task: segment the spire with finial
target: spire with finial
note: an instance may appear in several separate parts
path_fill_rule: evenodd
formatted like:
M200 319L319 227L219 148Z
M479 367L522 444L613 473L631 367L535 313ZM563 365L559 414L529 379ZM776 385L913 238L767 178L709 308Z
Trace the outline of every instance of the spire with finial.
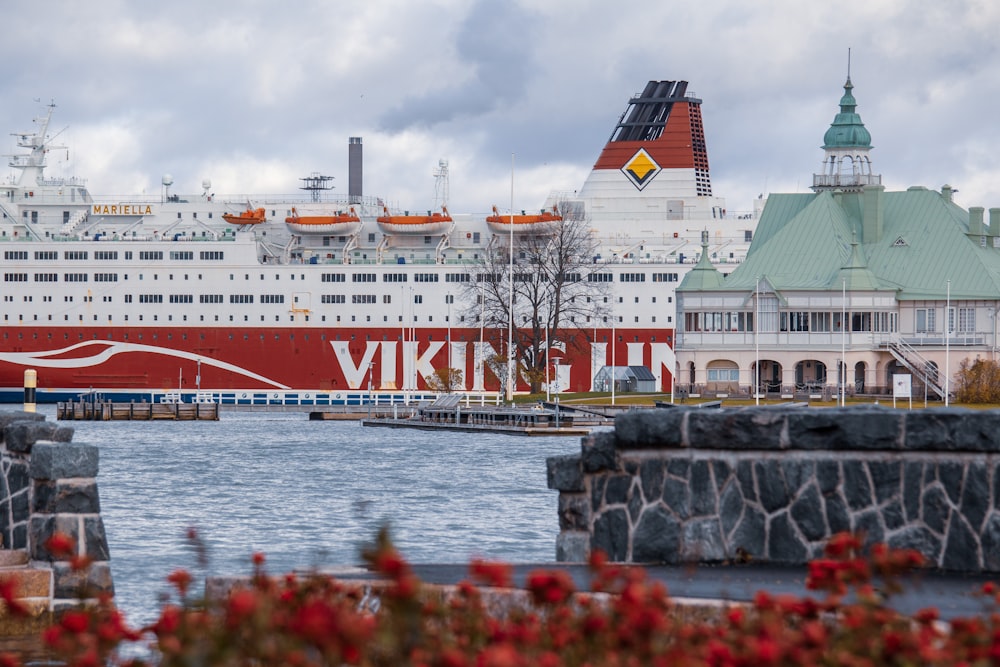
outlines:
M871 149L871 136L856 110L857 103L853 95L853 86L850 74L850 48L848 54L847 78L844 87L844 93L840 101L840 111L825 134L823 148L825 153L823 174L814 174L813 190L817 192L824 190L860 191L865 185L881 185L881 176L872 173L869 153Z

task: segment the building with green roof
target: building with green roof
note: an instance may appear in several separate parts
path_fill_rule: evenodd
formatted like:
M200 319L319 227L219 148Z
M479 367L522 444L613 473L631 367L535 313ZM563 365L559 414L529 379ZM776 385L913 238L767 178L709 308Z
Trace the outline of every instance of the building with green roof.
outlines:
M870 166L871 137L858 114L849 76L834 120L824 137L823 173L814 175L812 193L770 194L745 260L725 278L707 261L689 272L677 289L677 387L692 392L752 393L755 386L762 392L786 395L802 392L827 394L891 393L894 376L910 374L913 394L943 397L954 387L954 374L964 358L997 358L997 318L1000 313L1000 209L990 209L987 221L982 208L963 209L953 201L953 189L946 184L938 191L916 186L900 192L887 192Z

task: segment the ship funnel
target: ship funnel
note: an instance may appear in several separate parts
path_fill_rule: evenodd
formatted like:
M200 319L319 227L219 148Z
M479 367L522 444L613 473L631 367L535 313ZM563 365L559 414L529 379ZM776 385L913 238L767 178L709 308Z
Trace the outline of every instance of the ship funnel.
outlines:
M363 162L362 137L349 137L349 163L348 186L348 196L350 204L360 204L363 196Z

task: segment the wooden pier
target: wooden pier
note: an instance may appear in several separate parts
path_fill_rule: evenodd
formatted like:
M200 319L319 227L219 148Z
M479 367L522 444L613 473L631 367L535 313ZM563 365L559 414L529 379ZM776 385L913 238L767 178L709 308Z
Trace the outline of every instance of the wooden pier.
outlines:
M73 401L66 403L57 403L56 416L57 420L102 421L142 421L165 420L190 421L218 421L220 408L219 403L185 403L181 402L163 403L97 401Z

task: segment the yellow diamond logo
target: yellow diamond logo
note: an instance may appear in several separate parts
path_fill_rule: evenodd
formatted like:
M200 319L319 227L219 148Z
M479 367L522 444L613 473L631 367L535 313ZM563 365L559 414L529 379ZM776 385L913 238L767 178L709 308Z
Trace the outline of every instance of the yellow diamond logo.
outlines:
M660 167L644 149L639 149L635 155L620 169L640 192L653 178L660 171Z

